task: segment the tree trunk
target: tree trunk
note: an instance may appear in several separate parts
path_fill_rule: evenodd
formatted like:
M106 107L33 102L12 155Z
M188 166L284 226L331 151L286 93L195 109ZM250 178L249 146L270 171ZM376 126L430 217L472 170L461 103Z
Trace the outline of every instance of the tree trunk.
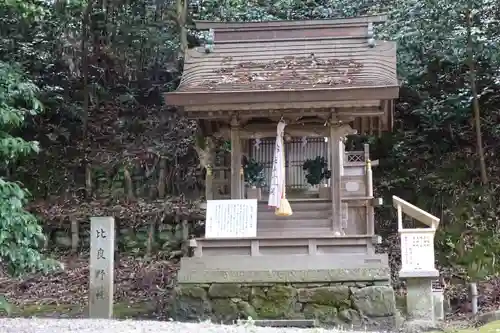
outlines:
M151 220L149 221L148 232L148 237L146 247L146 254L149 258L151 256L154 249L154 247L156 236L157 222L157 218L151 217Z
M126 166L124 169L124 180L126 192L127 200L132 201L133 201L135 197L134 193L134 189L132 177Z
M89 68L88 59L88 49L87 44L89 21L90 15L92 8L92 1L88 1L86 9L82 19L81 40L82 64L83 86L83 109L82 130L84 146L84 161L83 159L85 170L85 187L87 200L90 199L92 195L92 175L90 163L87 156L88 144L87 134L90 103L89 97L90 91L89 92L88 75Z
M182 225L181 231L182 229L182 242L181 246L182 256L184 257L189 255L189 224L188 220L183 219L182 222L181 227Z
M83 131L84 137L86 136L87 128L89 105L89 96L88 73L88 49L87 44L89 20L92 7L92 1L89 1L86 8L82 21L81 38L82 65L83 85L83 94L84 92L83 101L83 112L84 110L83 119Z
M71 231L71 250L72 254L77 254L80 241L79 236L79 231L80 231L78 219L74 216L70 216L69 219L70 219Z
M483 147L481 126L480 109L476 80L476 76L474 59L472 33L472 17L471 10L469 9L466 16L467 20L467 59L469 70L469 76L471 87L472 99L473 99L472 103L476 133L476 144L479 157L481 180L483 185L488 185L488 177L485 159L484 147Z
M166 177L167 161L165 157L160 157L159 167L158 178L158 186L157 184L158 190L158 197L160 198L164 198L166 194Z
M185 52L188 47L187 34L186 24L187 16L187 0L176 0L177 17L176 17L178 28L179 26L180 44L179 57L183 57Z

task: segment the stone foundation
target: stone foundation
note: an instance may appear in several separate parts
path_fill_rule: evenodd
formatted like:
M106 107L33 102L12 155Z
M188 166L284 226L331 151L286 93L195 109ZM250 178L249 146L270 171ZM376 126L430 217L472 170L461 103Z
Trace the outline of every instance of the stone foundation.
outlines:
M239 284L220 283L206 284L182 284L176 288L170 315L174 320L185 321L196 321L209 319L215 322L231 323L238 319L247 319L251 317L255 319L316 319L321 326L384 330L395 329L397 322L397 314L395 296L392 287L385 283L379 282L341 282L314 284L309 283Z

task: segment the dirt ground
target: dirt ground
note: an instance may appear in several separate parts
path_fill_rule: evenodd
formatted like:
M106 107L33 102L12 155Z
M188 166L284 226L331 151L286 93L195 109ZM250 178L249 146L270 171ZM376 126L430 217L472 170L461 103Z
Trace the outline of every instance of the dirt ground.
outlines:
M88 268L88 258L64 256L59 259L65 266L64 271L43 275L32 276L25 279L14 279L0 275L0 295L4 295L10 303L14 303L13 310L13 315L22 317L83 318L87 316L89 269ZM116 318L167 319L164 310L176 282L177 262L164 260L129 257L121 257L115 264L115 273L114 314ZM481 284L482 295L480 299L481 311L490 311L499 307L500 283L496 279ZM457 327L470 326L471 320L469 303L464 299L447 318L450 327ZM461 295L462 300L467 295Z
M10 303L14 303L13 310L13 315L17 316L70 317L86 317L88 300L88 285L89 277L88 258L61 257L60 259L66 269L62 272L33 276L26 279L14 279L4 276L0 276L0 295L4 295ZM178 263L162 260L127 257L122 257L115 264L115 285L114 300L115 304L114 313L117 318L156 318L161 320L164 316L162 310L174 285Z

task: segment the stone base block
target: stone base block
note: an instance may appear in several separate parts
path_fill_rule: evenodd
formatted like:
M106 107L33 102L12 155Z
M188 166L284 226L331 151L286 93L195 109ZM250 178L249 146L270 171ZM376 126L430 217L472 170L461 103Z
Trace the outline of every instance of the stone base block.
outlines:
M435 322L435 318L434 297L432 287L432 282L439 276L439 272L435 270L431 271L422 271L410 272L400 271L400 277L406 280L407 291L406 293L407 311L408 319L411 320L426 322Z
M401 333L412 333L435 332L444 332L443 327L443 325L437 324L436 323L432 321L422 320L407 320L402 326L400 330Z
M181 266L177 277L180 284L229 283L241 283L245 284L262 283L299 283L304 282L325 283L351 281L388 281L390 277L390 270L386 254L352 254L291 255L285 254L248 256L244 255L219 255L196 257L185 257L181 259ZM353 246L357 240L350 240L345 237L339 241L348 240L346 244ZM266 241L275 242L285 242L289 240L276 238ZM237 245L241 247L249 240L237 240ZM296 247L303 239L291 240ZM251 253L251 244L247 243ZM316 244L323 240L319 239Z
M264 283L242 284L222 283L200 284L181 284L176 288L174 300L169 311L170 318L180 321L196 321L209 319L215 322L232 323L239 319L270 320L283 320L314 319L320 326L333 327L342 327L348 329L370 329L379 331L394 330L398 319L394 292L389 283L378 282L301 283Z

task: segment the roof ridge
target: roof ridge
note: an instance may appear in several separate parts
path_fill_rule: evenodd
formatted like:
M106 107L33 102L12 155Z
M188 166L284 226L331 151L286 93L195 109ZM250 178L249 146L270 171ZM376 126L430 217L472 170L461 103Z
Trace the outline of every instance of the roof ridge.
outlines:
M387 21L387 16L382 14L381 15L359 16L360 17L344 18L325 19L317 20L287 20L265 21L241 22L228 22L206 21L194 21L197 29L202 30L214 29L214 31L223 31L227 30L231 31L264 30L302 29L308 29L326 27L334 28L341 27L367 26L370 23L382 23Z

